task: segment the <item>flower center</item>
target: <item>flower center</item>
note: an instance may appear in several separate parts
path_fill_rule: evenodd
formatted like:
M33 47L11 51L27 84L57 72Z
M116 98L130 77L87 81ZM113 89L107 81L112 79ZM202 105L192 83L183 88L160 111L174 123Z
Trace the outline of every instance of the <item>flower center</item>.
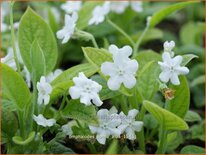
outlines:
M91 86L87 85L85 85L84 90L85 93L91 93L92 91L92 90Z
M123 76L125 73L126 72L122 69L120 67L117 71L117 73L119 76Z

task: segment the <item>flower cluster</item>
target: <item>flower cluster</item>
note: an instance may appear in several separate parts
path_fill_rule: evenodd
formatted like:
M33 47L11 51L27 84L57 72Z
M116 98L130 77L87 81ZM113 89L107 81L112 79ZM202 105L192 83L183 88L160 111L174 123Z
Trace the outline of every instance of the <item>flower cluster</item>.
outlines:
M136 80L135 75L138 69L138 63L136 60L132 60L128 57L132 54L132 48L129 46L124 46L124 47L119 49L118 47L114 45L110 45L109 48L109 52L111 52L113 56L113 61L115 62L104 62L101 66L101 72L107 76L111 76L110 77L107 83L109 88L112 90L118 90L120 87L122 83L123 83L125 87L130 89L135 86L136 82Z
M138 112L138 111L134 109L129 111L128 116L127 116L122 112L119 114L117 114L117 110L115 108L111 108L109 111L106 109L102 109L97 112L97 117L98 115L99 122L98 126L89 125L90 131L94 134L96 134L96 138L99 143L101 144L105 144L107 138L109 138L109 136L113 136L114 137L119 138L121 134L126 133L126 138L132 140L136 139L135 132L135 131L139 132L141 129L143 125L143 122L139 121L135 121L135 118Z
M162 82L166 83L170 81L171 81L171 83L175 85L179 85L180 83L178 76L181 75L185 75L189 73L189 69L187 67L181 66L182 60L183 62L183 57L179 55L174 57L174 52L171 50L173 49L175 45L174 41L170 41L172 42L165 42L164 45L164 51L162 55L163 62L158 62L162 71L159 77Z

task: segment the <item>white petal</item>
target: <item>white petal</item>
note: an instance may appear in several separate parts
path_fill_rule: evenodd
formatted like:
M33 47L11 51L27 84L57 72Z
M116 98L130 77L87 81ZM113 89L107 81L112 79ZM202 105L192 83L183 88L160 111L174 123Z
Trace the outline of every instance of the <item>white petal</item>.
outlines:
M131 60L127 62L127 65L125 69L127 73L131 74L135 74L137 72L138 68L138 62L135 60Z
M114 63L108 62L104 62L101 66L101 72L105 75L114 76L116 74L115 69Z
M176 67L175 70L179 75L182 74L180 75L185 75L189 73L189 69L186 67Z
M123 82L125 87L129 89L133 88L135 86L136 82L136 78L132 75L124 75L124 81Z
M93 134L97 133L98 129L97 127L89 125L89 128L92 134Z
M116 137L120 137L121 133L121 130L116 128L110 128L111 135L115 136Z
M111 46L110 44L108 51L109 49L109 52L113 54L113 55L118 53L119 50L117 46L113 44Z
M126 137L130 140L135 140L136 138L135 132L130 128L129 127L125 130L126 134Z
M119 124L120 126L121 120L118 114L111 114L110 117L110 121L109 119L108 125L109 127L114 128L118 126Z
M101 106L103 103L100 99L98 95L95 95L93 99L92 98L93 103L97 106Z
M168 71L164 71L160 73L159 77L162 82L167 83L169 80L171 75L169 69Z
M74 23L76 22L78 18L78 15L75 11L72 15L72 19Z
M175 66L179 66L181 63L183 58L181 57L183 56L177 56L172 59L172 64Z
M131 119L135 118L139 111L135 109L133 109L128 112L128 117Z
M172 73L171 76L170 80L171 78L171 83L175 85L179 85L180 83L178 76L176 73Z
M91 99L88 95L84 95L80 97L80 102L88 106L89 105L91 105Z
M98 118L103 118L105 115L107 117L109 115L109 111L106 109L102 109L98 111L97 114Z
M49 119L45 122L47 122L47 126L49 127L53 126L56 122L56 120L54 119Z
M168 52L164 52L162 55L162 57L163 61L169 64L170 64L171 60L170 54Z
M128 126L127 124L120 124L122 125L118 126L118 128L121 132L121 135L123 133Z
M142 6L142 2L140 1L131 1L131 6L134 11L138 12L142 12L143 10Z
M63 39L65 35L66 32L65 29L62 29L58 31L57 32L56 34L58 39Z
M64 44L68 42L71 36L70 32L69 34L65 34L63 41L62 39L62 44Z
M40 94L38 94L38 98L37 101L40 106L43 102L43 96Z
M50 97L49 95L45 95L44 98L44 105L47 105L49 103Z
M122 47L120 50L122 52L123 52L125 57L129 57L132 53L132 51L133 51L131 47L127 45L127 46Z
M109 113L110 114L116 114L118 111L115 106L112 106L112 108L110 108Z
M168 64L163 62L160 62L159 60L158 64L159 64L162 71L167 70L171 69L170 68Z
M78 88L74 86L72 87L70 87L69 92L70 95L72 99L76 99L80 98L81 93L79 89L80 88Z
M143 126L143 122L141 121L136 121L132 123L132 128L136 131L138 132L141 131L141 130Z
M119 89L121 85L122 81L116 76L114 77L110 77L108 81L107 82L108 87L112 90L114 90L114 91Z
M99 143L104 145L106 141L106 136L101 134L97 134L96 137L96 138Z

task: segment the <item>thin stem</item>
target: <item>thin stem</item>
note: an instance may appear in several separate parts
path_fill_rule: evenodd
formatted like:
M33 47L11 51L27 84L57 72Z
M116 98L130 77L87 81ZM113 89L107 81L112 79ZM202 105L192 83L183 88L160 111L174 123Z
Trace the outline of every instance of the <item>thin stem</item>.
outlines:
M25 138L25 129L24 123L24 119L23 115L24 117L24 112L23 111L19 111L18 115L20 128L21 137L24 138Z
M121 95L120 100L120 105L123 112L126 113L128 112L128 106L126 101L125 96Z
M138 133L137 134L137 135L139 139L139 145L141 150L145 153L145 141L144 132L144 128ZM142 121L144 117L146 110L143 105L141 108L141 110L139 116L139 120L141 120Z
M140 37L137 41L134 47L134 53L133 57L135 57L136 56L140 45L145 35L149 29L149 28L147 25Z
M159 146L156 152L158 154L164 154L165 152L166 143L167 137L167 132L168 131L164 130L163 125L161 125L160 134L159 142Z
M12 1L10 4L10 21L11 29L12 43L14 57L15 63L16 64L18 73L20 74L20 65L18 61L16 49L15 40L14 23L13 25L13 6L15 2L16 1Z
M99 48L97 43L93 35L91 35L91 40L95 48Z
M135 47L135 43L127 33L121 28L116 24L112 22L109 18L107 18L107 22L118 31L124 36L126 37L133 47Z

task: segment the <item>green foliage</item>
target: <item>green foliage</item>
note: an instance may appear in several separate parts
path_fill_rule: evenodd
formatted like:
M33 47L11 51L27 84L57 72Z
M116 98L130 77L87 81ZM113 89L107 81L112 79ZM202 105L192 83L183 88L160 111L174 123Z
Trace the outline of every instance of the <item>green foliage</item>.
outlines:
M189 54L181 56L183 57L183 60L181 64L183 66L187 65L192 59L197 58L197 56L193 54Z
M30 58L32 66L32 77L36 80L34 81L39 81L40 77L44 75L45 75L46 67L45 69L46 64L44 54L37 41L38 40L34 40L34 41L31 46L31 50L30 52L31 58Z
M167 152L171 152L177 148L183 141L183 137L180 132L171 132L173 133L169 133L167 136Z
M63 116L71 119L79 120L84 121L88 123L97 123L97 119L95 107L93 105L87 106L81 103L77 100L71 100L67 105L62 112L61 112Z
M110 145L106 152L106 154L114 154L118 153L118 142L115 138Z
M30 8L28 8L22 17L20 23L18 36L19 46L22 58L26 66L30 72L31 74L32 70L32 66L30 56L30 51L32 44L36 39L39 44L39 45L43 52L45 57L46 69L46 73L49 73L54 67L56 63L57 57L57 46L55 38L53 33L51 29L45 21L37 14Z
M187 112L189 108L190 102L190 95L188 83L186 77L182 76L180 78L180 85L177 86L173 85L170 86L171 89L175 90L175 96L174 94L175 98L167 102L168 106L169 111L170 111L178 116L182 118L184 118L184 117Z
M0 64L2 65L2 74L5 76L2 76L2 83L3 93L3 97L6 96L11 102L15 104L15 105L18 109L19 110L23 110L28 106L30 105L30 102L29 102L31 98L30 92L26 84L21 76L11 68L8 66L4 64Z
M204 154L205 153L205 149L204 148L193 145L187 145L189 146L185 146L184 149L183 147L180 153L183 154Z
M187 130L188 128L187 124L179 117L169 111L168 111L165 109L164 109L157 105L149 101L144 101L143 104L146 109L154 116L159 123L160 124L163 126L164 130Z
M32 132L28 135L27 139L23 140L25 139L21 139L23 138L19 136L15 136L12 138L13 142L19 145L26 145L30 143L34 138L35 136L35 132L34 131Z
M163 9L153 14L149 23L149 27L151 28L155 26L159 23L165 18L169 15L175 12L176 11L177 11L184 8L185 7L192 5L198 2L192 1L190 2L183 2L174 4L170 6L166 7Z
M159 77L160 69L157 63L157 62L152 61L154 62L150 62L144 66L144 68L139 72L137 80L137 87L142 97L147 100L151 100L156 92L158 91L159 87L158 81ZM145 91L146 90L148 91Z
M143 122L144 122L144 126L149 129L154 129L158 126L158 122L157 121L153 116L154 115L148 114L147 113L144 117Z
M190 122L201 121L202 120L199 114L193 111L189 110L189 112L188 110L184 118L185 121Z
M69 148L58 142L54 141L50 142L48 145L47 143L47 148L45 152L45 153L50 154L75 154L75 152Z

